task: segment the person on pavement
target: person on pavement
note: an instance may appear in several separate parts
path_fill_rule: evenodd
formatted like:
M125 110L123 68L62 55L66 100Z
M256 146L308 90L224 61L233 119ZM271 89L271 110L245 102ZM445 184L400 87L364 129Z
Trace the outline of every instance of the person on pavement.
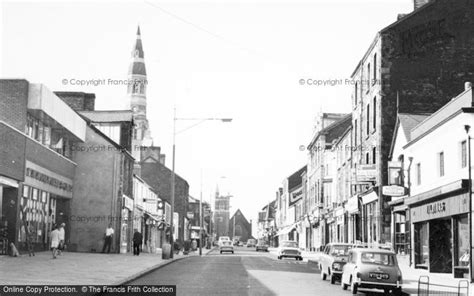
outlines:
M109 224L107 229L106 230L105 235L105 239L102 251L102 253L105 253L105 249L107 248L107 253L110 253L111 244L112 242L112 237L114 233L114 229L112 228L112 224Z
M59 245L59 239L60 233L58 228L56 224L54 224L53 229L51 232L50 236L51 240L51 247L53 258L54 259L56 259L56 255Z
M32 222L27 222L26 233L26 243L29 254L30 257L35 255L34 251L34 247L33 242L35 233L34 228L31 223Z
M143 240L142 234L136 229L134 229L133 241L133 245L134 255L136 255L138 256L140 252L140 247L142 243L142 238Z
M59 234L59 242L58 251L58 255L62 255L62 251L64 250L65 244L65 223L61 223L59 229L58 228Z

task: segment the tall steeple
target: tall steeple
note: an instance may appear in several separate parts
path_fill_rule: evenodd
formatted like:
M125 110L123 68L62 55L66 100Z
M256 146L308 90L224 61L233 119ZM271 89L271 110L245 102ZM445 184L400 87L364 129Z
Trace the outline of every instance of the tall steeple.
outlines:
M133 131L132 146L132 154L137 161L140 161L140 149L139 147L152 145L152 140L150 134L148 122L146 115L147 101L146 93L147 89L147 78L140 27L138 25L135 42L131 52L131 58L128 73L128 83L127 94L130 104L130 108L133 113L133 118L135 126Z

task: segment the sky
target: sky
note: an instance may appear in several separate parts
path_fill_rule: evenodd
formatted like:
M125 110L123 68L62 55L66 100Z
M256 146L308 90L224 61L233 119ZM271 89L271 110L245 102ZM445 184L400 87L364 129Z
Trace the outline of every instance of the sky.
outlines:
M255 225L259 210L275 198L275 194L284 179L306 164L308 155L304 149L312 139L315 115L319 112L349 113L352 85L349 77L379 30L395 21L398 13L410 13L413 9L412 0L284 0L154 1L27 1L0 1L0 78L24 78L33 83L42 83L54 91L78 91L96 93L96 110L127 109L126 87L116 83L126 78L137 28L140 24L148 78L147 101L147 114L154 143L166 154L166 165L171 167L174 107L178 118L232 118L233 122L207 121L188 129L195 121L176 121L176 172L189 182L191 196L198 198L202 195L204 201L212 201L217 187L222 194L231 194L231 215L239 208Z

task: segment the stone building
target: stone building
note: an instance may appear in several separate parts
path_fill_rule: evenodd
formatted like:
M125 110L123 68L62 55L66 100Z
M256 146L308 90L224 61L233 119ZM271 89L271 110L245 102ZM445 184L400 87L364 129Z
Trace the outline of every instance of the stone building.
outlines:
M244 242L248 241L248 239L255 239L252 235L252 230L251 219L250 222L248 221L240 210L241 209L237 209L237 210L234 214L229 220L229 235L231 239L238 238L240 242L241 241Z

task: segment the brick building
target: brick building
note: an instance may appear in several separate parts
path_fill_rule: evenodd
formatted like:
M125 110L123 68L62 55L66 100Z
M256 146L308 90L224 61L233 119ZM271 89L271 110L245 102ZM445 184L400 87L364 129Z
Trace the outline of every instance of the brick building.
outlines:
M360 168L365 170L365 176L372 175L372 180L354 183L353 189L362 203L363 224L361 236L363 241L373 244L390 242L390 209L387 203L391 198L382 196L381 187L387 184L387 161L398 109L401 113L431 113L438 109L462 91L465 81L472 81L474 77L474 54L472 50L474 43L474 3L467 1L436 0L436 1L417 1L414 12L400 17L397 21L378 32L374 40L352 74L354 85L352 100L352 108L353 144L356 148L353 155L353 163L356 170Z
M1 79L0 84L0 208L0 235L9 241L15 243L20 250L25 249L26 235L31 234L35 250L49 250L49 234L52 229L53 224L66 222L66 242L69 238L70 228L68 220L73 192L76 186L74 180L77 167L77 163L74 157L74 145L84 143L86 139L86 122L55 95L43 85L31 83L23 79Z
M234 214L229 220L229 235L231 239L238 238L240 242L241 241L244 242L248 241L248 239L255 239L252 235L252 230L251 219L250 222L248 221L240 210L241 209L237 209L237 210Z

